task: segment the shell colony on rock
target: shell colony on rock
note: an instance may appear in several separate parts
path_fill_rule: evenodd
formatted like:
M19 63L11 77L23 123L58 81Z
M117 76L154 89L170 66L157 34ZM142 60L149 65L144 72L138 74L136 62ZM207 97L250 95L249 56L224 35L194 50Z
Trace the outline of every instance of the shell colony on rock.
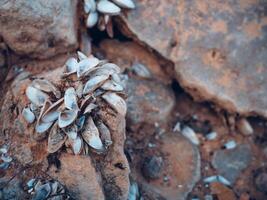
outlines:
M91 28L97 25L100 31L101 30L102 31L107 30L108 35L113 38L113 32L112 21L111 17L116 15L120 15L121 11L122 8L129 9L134 9L135 5L132 0L84 0L84 10L86 14L88 14L86 21L86 27Z
M48 152L53 153L59 150L65 143L65 146L71 148L74 154L88 154L90 148L99 153L105 152L112 143L111 134L109 128L101 119L99 112L107 105L119 115L125 117L127 108L123 96L123 88L120 83L120 68L116 65L103 60L98 59L92 55L88 57L78 51L78 59L74 58L68 59L65 64L61 80L60 87L45 79L34 79L26 90L26 95L30 102L28 106L23 109L22 114L25 120L35 127L36 136L43 139L48 132Z

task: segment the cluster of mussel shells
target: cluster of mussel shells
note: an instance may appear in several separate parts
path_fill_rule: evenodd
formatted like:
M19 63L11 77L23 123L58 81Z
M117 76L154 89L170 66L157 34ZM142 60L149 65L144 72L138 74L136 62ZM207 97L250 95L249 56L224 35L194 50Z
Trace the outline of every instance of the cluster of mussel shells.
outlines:
M67 197L66 192L63 186L58 181L54 180L46 180L36 179L32 179L27 183L28 191L32 196L32 200L48 199L55 200L59 200L68 199L64 197Z
M121 86L121 80L119 74L121 69L116 65L97 58L91 55L89 57L78 51L78 59L74 58L69 58L64 65L64 71L61 78L61 91L57 86L47 79L38 78L33 80L26 90L26 95L30 102L23 110L22 114L25 120L30 124L35 125L35 131L37 136L45 136L48 132L48 152L53 153L59 150L64 144L72 150L74 154L88 154L90 148L99 153L105 152L112 143L111 134L109 128L100 117L99 112L107 105L114 110L116 114L125 117L127 108L124 99L123 86Z
M86 26L89 28L93 27L96 25L98 26L99 30L104 31L105 29L111 38L113 36L113 32L112 23L111 17L120 14L122 10L121 11L122 8L127 9L134 9L135 5L132 0L84 0L84 10L86 14L88 14L86 21Z

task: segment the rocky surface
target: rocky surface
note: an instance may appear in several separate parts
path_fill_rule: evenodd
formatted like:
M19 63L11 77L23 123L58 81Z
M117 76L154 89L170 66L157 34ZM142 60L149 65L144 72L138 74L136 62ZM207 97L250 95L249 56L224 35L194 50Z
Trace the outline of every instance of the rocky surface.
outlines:
M108 199L121 200L127 199L129 188L129 169L128 162L124 154L123 148L125 139L125 119L122 117L113 117L117 116L111 108L107 108L101 113L103 122L109 127L113 143L106 155L98 155L94 153L90 154L91 159L94 166L90 168L91 163L89 158L77 157L77 158L73 155L65 155L59 160L62 160L62 172L60 169L58 175L54 172L50 172L53 176L58 178L73 190L74 194L79 195L87 200L91 193L96 195L102 199L103 195ZM21 165L29 164L34 167L38 164L43 163L48 155L47 148L47 139L41 139L37 136L33 126L29 126L25 120L21 115L22 110L29 102L25 94L25 90L30 83L31 75L26 72L22 72L12 83L5 97L0 116L0 126L1 132L0 137L1 141L9 141L10 145L10 154L16 158ZM40 74L37 77L42 77L52 81L56 86L60 83L62 68L58 68L58 69ZM100 176L102 181L99 184L97 179L95 169ZM85 165L89 165L87 171L83 172L82 165L85 169ZM77 184L83 179L84 184L77 186Z
M144 124L148 124L153 125L156 123L167 123L170 114L174 107L175 102L175 98L174 94L170 88L159 82L151 80L142 80L134 78L129 78L126 85L126 91L128 95L127 102L128 111L127 114L127 126L133 129L138 127Z
M267 34L266 30L267 18L264 9L266 2L260 1L231 1L223 2L219 1L211 2L207 0L196 1L182 1L170 0L168 1L152 0L137 1L136 9L129 13L127 18L121 18L119 21L123 23L122 29L124 33L138 41L147 45L155 50L175 64L176 77L180 84L198 100L208 100L216 103L231 112L238 112L244 115L252 115L256 114L267 117L266 107L267 79L266 74L267 52L266 48Z
M104 199L104 195L101 186L101 175L95 171L95 169L91 161L90 157L84 156L75 156L68 154L63 154L60 158L61 167L59 171L58 169L52 168L48 171L49 175L56 179L66 186L72 195L73 199L82 199L95 200Z
M242 144L233 149L229 150L219 150L215 153L213 157L212 164L219 174L223 176L229 181L233 184L241 173L249 164L252 158L252 155L250 146L245 144Z
M200 178L200 156L197 148L182 136L171 133L165 133L157 145L158 152L153 152L153 147L150 151L147 149L143 152L143 156L145 160L150 154L150 156L154 154L158 155L162 155L163 160L163 164L162 171L157 179L150 179L148 180L139 174L138 172L142 166L136 160L137 164L133 170L132 174L139 184L141 188L143 197L146 199L169 199L167 200L185 199L196 183Z
M23 190L21 180L19 180L16 178L12 180L7 185L7 186L0 189L0 199L3 200L10 200L25 199L26 197L26 196ZM4 179L0 179L0 185L3 186L9 180Z
M32 1L14 0L10 1L0 0L0 11L1 15L0 22L0 35L9 48L17 54L41 59L50 57L60 53L73 51L77 46L77 32L76 9L77 1L68 0L44 1L40 0Z

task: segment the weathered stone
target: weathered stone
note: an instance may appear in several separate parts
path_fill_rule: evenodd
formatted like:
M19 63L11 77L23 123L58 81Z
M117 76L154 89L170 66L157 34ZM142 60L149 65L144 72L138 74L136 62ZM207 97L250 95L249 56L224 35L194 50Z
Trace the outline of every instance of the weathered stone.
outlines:
M182 136L171 133L169 134L164 134L161 144L158 148L160 149L160 154L164 155L164 164L162 172L163 175L161 179L153 179L147 180L142 176L134 171L133 172L133 176L137 181L142 190L141 194L145 193L150 197L147 199L162 199L175 200L179 199L184 200L192 189L196 183L200 178L200 155L197 147L193 145Z
M267 38L267 17L264 9L267 5L265 1L218 1L210 2L209 0L193 1L181 1L171 0L167 2L158 0L145 0L136 2L136 9L130 12L127 18L123 17L121 19L123 22L122 30L130 36L148 45L165 57L175 63L176 77L180 84L198 100L207 100L212 101L231 112L238 112L244 115L252 115L257 114L267 117L267 99L265 98L267 94L267 72L266 74L267 52L266 46Z
M16 54L25 55L36 58L47 58L57 54L74 50L77 46L76 14L76 9L77 1L67 0L45 1L41 0L29 1L20 0L16 1L2 1L0 3L0 11L1 15L0 22L0 36L2 36L3 40Z
M218 171L218 173L224 177L233 184L239 176L244 169L248 166L252 158L252 153L249 145L245 144L240 144L242 145L238 145L236 148L229 150L220 150L216 151L213 157L212 164L214 168Z
M95 170L94 166L92 165L90 157L84 156L76 156L68 154L64 154L60 156L61 166L60 170L56 170L52 168L48 171L49 175L58 180L67 187L71 194L74 199L84 199L95 200L104 199L104 195L100 184L101 180L100 176Z
M140 80L132 78L129 78L127 82L126 89L128 95L127 102L128 111L127 109L127 126L132 127L139 126L143 123L151 124L163 122L167 122L169 116L174 106L175 102L175 98L173 93L171 89L161 83L156 81L144 80Z
M0 199L3 200L11 200L26 199L26 195L23 190L22 186L21 181L16 178L15 178L12 180L7 184L8 179L1 178L3 179L0 180L0 185L4 187L1 189L0 190Z
M22 144L18 144L14 150L14 154L16 158L21 164L25 165L31 163L33 161L33 157L30 147Z

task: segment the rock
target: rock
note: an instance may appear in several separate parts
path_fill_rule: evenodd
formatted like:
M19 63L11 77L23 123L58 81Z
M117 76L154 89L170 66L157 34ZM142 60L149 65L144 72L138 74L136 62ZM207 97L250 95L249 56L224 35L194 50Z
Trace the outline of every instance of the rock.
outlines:
M216 195L218 199L219 200L236 200L237 198L235 196L233 191L222 184L220 183L215 183L217 182L210 184L211 192L211 193Z
M0 199L3 200L13 200L22 199L26 199L26 195L23 190L22 186L21 181L16 178L15 178L8 183L10 184L4 184L9 180L7 179L2 178L3 179L0 179L0 186L5 185L2 190L1 188L0 191Z
M20 55L26 55L33 58L38 58L42 59L50 57L60 53L72 51L77 47L78 39L77 41L76 18L76 9L77 1L67 0L46 1L40 0L32 1L16 0L18 1L11 0L13 1L0 1L0 8L1 17L0 22L0 35L11 50Z
M74 156L70 154L64 154L60 156L61 166L60 170L56 170L52 168L48 171L49 175L56 179L61 183L66 186L72 195L73 199L87 199L91 200L96 199L94 200L104 199L104 195L100 184L101 180L100 175L96 171L91 161L90 157L84 156Z
M236 147L236 148L228 150L220 150L216 151L213 157L212 162L213 167L217 170L219 174L226 178L230 183L234 184L236 180L244 169L248 166L252 158L252 154L250 146L246 144L241 144Z
M259 192L267 193L267 186L266 188L267 182L267 172L265 171L263 171L261 172L255 176L254 181L254 182L256 186L257 190L261 191Z
M121 30L140 43L144 43L158 52L167 59L172 61L175 64L176 78L183 88L193 96L196 100L205 101L211 101L231 112L236 112L246 115L252 115L256 114L267 117L267 99L265 98L267 94L267 75L266 70L267 56L266 58L267 50L265 46L267 39L266 24L267 26L267 17L264 13L264 6L266 6L266 2L256 1L222 1L211 2L208 0L196 1L181 1L171 0L167 2L158 0L145 0L136 2L136 8L130 12L127 17L121 17L119 21L121 22Z
M153 54L141 46L136 43L132 42L122 42L115 40L105 40L100 43L100 50L105 56L107 58L113 62L119 65L122 69L123 70L128 69L132 70L132 66L136 63L138 63L147 67L151 74L150 74L152 79L153 78L161 81L165 83L170 83L171 81L169 77L167 76L166 72L169 67L170 69L170 65L164 63L163 66L165 67L161 67L161 63L159 61L158 57Z
M153 156L151 157L147 157L144 161L142 168L142 170L143 176L149 179L155 179L160 177L162 171L163 165L163 161L162 157Z
M127 126L133 129L134 127L139 126L145 123L149 124L153 124L157 122L166 123L175 104L175 97L173 91L168 87L159 82L155 81L145 80L140 80L132 78L129 78L126 87L126 93L128 94L127 103L128 110L127 111Z
M141 194L150 197L147 199L152 199L185 200L188 194L193 188L195 184L199 181L200 177L200 155L197 147L192 144L186 139L180 135L176 135L172 133L168 134L166 133L160 142L161 144L158 148L159 154L164 156L164 165L162 169L162 178L158 179L150 179L149 181L142 176L135 172L134 169L132 174L137 181L141 189Z
M32 152L29 146L23 145L24 144L19 144L15 149L15 156L18 161L22 164L25 165L31 163L33 161L33 157Z

